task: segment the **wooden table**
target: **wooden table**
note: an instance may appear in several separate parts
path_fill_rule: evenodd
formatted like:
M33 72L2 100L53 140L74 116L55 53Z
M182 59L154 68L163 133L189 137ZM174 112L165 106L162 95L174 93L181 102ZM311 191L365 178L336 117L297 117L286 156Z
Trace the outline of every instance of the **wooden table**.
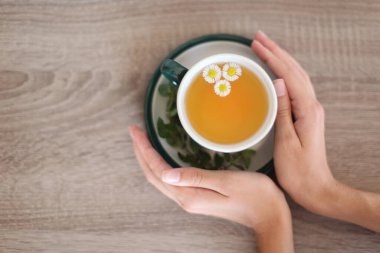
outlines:
M242 226L219 219L187 214L148 184L140 171L132 150L127 126L133 123L143 124L143 100L148 80L163 57L180 43L197 36L212 33L232 33L250 37L259 29L264 30L297 58L311 75L317 94L326 111L326 131L329 162L336 177L345 183L361 189L380 192L380 2L376 0L270 1L197 1L193 0L127 1L71 1L67 0L9 1L0 0L0 252L255 252L254 234ZM290 202L294 220L295 246L297 252L380 252L380 236L359 227L314 215Z

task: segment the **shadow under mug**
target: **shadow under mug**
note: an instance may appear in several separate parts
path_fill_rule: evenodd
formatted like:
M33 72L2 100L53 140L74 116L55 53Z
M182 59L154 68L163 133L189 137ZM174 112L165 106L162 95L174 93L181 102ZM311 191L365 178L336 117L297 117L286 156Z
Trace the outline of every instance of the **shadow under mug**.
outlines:
M166 59L160 66L161 73L170 81L172 85L176 86L178 89L176 101L178 114L181 124L189 136L196 142L202 146L210 150L226 153L238 152L253 147L264 139L268 134L272 128L274 123L277 111L277 98L272 81L266 72L256 63L250 59L236 54L218 54L203 59L195 64L189 69L188 69L172 59ZM268 96L269 106L268 114L264 122L258 131L251 136L241 142L230 144L223 144L214 142L207 139L198 133L193 127L187 116L185 99L186 101L186 92L192 83L194 78L198 76L207 65L218 63L224 63L227 62L233 62L243 66L254 73L260 80L263 85Z

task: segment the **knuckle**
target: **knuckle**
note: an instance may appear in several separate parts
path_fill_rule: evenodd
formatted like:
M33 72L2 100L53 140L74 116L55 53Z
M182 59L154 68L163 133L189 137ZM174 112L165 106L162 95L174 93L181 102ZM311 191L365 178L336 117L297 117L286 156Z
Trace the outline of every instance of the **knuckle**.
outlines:
M285 103L284 105L278 107L277 116L280 117L288 117L290 114L290 107L289 103ZM280 98L283 99L287 99L285 98Z
M309 113L311 113L316 120L323 120L325 115L323 106L317 101L315 100L310 104L309 109L310 110Z
M198 186L202 185L203 177L203 175L199 170L195 169L193 170L192 171L190 175L191 177L191 182L193 186Z

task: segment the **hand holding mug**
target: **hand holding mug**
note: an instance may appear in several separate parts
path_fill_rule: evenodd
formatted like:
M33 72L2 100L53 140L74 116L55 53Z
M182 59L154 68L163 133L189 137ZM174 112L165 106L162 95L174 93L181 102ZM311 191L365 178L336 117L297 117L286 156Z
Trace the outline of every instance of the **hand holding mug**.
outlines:
M324 111L317 99L309 76L299 63L262 32L258 32L252 44L252 49L272 70L278 77L284 79L275 81L275 86L278 99L278 110L276 122L274 158L276 175L281 185L296 202L315 213L350 222L380 232L380 195L354 189L339 182L334 178L327 163L324 132ZM292 115L296 121L293 122Z
M333 181L333 177L328 166L326 157L324 131L324 112L322 107L317 100L309 77L305 71L290 55L262 33L258 32L252 44L252 49L272 70L276 75L283 79L275 81L275 86L278 97L278 109L276 121L274 159L276 171L276 175L282 187L299 203L309 209L315 210L321 207L320 197ZM295 121L293 124L292 113L294 117Z
M148 181L169 198L173 200L187 212L214 216L237 222L256 230L258 247L267 252L293 252L291 219L289 208L283 194L268 176L259 173L239 171L210 171L197 168L171 168L154 149L151 145L144 132L136 126L131 126L130 130L136 155L142 169Z

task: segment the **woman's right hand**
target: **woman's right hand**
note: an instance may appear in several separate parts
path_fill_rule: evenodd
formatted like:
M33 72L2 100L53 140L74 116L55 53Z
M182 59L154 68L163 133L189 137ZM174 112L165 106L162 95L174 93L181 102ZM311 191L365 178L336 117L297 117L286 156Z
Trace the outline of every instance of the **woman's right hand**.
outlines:
M349 187L335 180L327 163L324 132L324 111L317 99L309 76L296 60L263 33L258 31L252 44L252 49L271 69L279 78L274 83L278 99L278 112L276 122L274 156L277 177L281 185L295 201L310 211L327 216L351 222L368 228L380 232L380 195L378 194L360 191Z

